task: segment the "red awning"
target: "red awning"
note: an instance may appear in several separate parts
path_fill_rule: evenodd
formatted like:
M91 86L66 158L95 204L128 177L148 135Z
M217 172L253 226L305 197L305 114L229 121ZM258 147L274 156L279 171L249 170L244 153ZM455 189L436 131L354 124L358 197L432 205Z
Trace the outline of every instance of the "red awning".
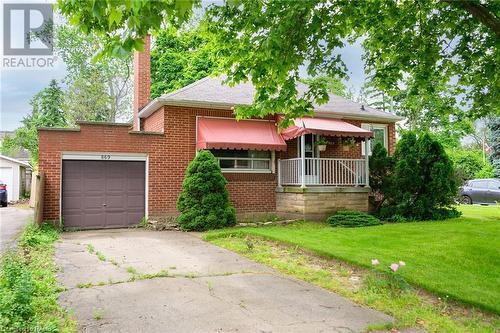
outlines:
M329 136L363 138L369 138L373 137L373 133L370 131L356 126L339 119L323 118L295 118L293 124L281 132L281 134L284 140L288 140L307 134L317 134L327 136Z
M271 150L282 151L286 150L287 146L283 139L278 133L275 123L271 121L257 120L242 120L238 121L232 118L211 118L199 117L197 120L197 149L237 149L260 150Z

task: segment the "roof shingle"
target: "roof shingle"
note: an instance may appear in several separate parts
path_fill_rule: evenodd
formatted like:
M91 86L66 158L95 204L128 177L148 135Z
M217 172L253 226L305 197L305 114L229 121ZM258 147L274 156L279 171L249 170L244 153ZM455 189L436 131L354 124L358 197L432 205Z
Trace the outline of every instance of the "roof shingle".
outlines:
M252 105L255 93L255 89L250 82L242 83L238 84L233 87L223 84L223 77L206 77L178 90L161 96L151 102L143 108L139 114L140 118L145 118L155 111L163 105L194 106L211 108L226 109L240 105ZM366 106L362 108L361 104L330 93L329 101L325 104L315 106L315 112L319 115L323 115L341 118L354 118L371 120L390 121L398 121L404 119L393 114ZM299 93L305 92L308 87L300 82L297 86Z

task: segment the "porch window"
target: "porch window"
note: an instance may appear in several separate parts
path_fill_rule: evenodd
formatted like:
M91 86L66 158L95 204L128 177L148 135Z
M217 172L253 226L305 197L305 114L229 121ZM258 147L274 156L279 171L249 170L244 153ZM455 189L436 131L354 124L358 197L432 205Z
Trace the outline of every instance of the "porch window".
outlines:
M381 143L387 151L388 149L388 134L387 125L381 124L363 124L360 126L364 129L365 129L369 130L373 132L374 136L369 142L369 155L373 154L372 153L373 148L377 143ZM365 155L365 146L363 143L362 148L362 155Z
M211 149L211 151L218 160L222 171L229 172L272 172L272 155L271 151L243 150L215 149Z

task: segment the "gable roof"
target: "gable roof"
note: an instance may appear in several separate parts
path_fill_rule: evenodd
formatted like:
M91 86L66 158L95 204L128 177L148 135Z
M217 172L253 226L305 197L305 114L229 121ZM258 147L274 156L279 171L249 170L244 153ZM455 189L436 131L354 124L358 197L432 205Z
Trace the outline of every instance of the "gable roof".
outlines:
M28 163L9 157L4 155L0 155L0 159L2 159L18 164L28 168L32 168L31 167Z
M250 82L241 83L234 86L233 87L223 84L223 76L217 77L206 77L176 91L161 96L152 101L143 108L139 113L139 118L146 118L163 105L182 106L198 107L220 109L230 109L239 105L252 105L255 93L255 89ZM401 120L404 118L365 105L362 110L362 104L331 94L329 100L326 104L319 105L315 105L315 113L322 116L340 118L344 118L392 122ZM297 88L300 93L305 92L307 88L306 84L298 83Z

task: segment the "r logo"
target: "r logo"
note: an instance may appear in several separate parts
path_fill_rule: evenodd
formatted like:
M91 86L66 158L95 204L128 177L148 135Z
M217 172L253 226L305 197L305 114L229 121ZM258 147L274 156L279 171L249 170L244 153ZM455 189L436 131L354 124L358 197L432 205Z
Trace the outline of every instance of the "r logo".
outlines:
M16 56L43 55L52 55L53 51L53 37L52 33L53 17L53 4L17 4L4 4L4 15L3 19L4 23L4 34L3 38L4 42L4 55ZM22 41L19 33L15 34L14 26L22 28ZM36 47L32 45L36 41L40 41L43 47Z

